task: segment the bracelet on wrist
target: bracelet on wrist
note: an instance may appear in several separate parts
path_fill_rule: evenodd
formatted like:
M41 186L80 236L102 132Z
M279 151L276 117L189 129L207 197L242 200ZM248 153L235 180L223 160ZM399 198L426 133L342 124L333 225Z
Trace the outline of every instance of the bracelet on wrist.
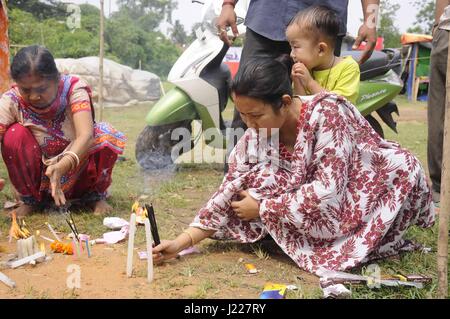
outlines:
M235 2L232 0L225 0L224 2L223 0L222 7L226 5L231 5L234 9L235 7Z
M191 234L189 230L184 230L183 233L185 233L190 237L191 243L189 247L190 247L194 246L195 242L193 235Z

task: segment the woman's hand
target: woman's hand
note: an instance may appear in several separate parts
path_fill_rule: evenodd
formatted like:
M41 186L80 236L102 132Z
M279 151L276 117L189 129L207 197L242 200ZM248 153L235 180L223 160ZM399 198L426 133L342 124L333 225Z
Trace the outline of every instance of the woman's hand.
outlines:
M248 191L242 191L238 194L243 198L239 201L235 201L231 202L231 206L236 214L239 218L245 221L250 221L259 217L259 205L258 201L253 198L253 197L249 195Z
M48 166L46 171L45 174L50 180L52 198L53 196L55 203L57 206L61 206L66 204L66 199L64 193L61 188L60 180L63 175L63 169L59 163L56 164Z
M176 240L162 240L160 244L152 249L153 259L154 263L160 263L165 260L176 258L180 249L178 244Z

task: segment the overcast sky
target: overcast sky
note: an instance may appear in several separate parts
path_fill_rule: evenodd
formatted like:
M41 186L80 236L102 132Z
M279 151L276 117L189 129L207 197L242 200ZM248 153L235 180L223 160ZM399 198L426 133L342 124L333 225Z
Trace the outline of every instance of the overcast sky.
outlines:
M200 16L201 6L197 3L192 3L191 0L176 0L178 3L178 9L173 14L173 21L178 20L184 25L187 32L189 33L193 24L200 21ZM397 15L397 19L396 23L401 32L405 32L408 28L412 26L415 20L415 17L418 10L411 5L411 0L394 0L392 1L402 5ZM351 35L356 35L358 29L361 23L362 13L361 4L361 0L349 0L348 31ZM108 16L110 9L112 13L117 10L116 0L104 0L105 6L105 12ZM66 0L61 2L84 3L88 3L99 6L99 0Z

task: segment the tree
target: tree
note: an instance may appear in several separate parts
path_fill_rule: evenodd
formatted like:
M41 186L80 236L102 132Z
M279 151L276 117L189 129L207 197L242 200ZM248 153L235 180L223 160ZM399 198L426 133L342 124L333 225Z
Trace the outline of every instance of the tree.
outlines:
M171 32L171 40L176 44L180 46L186 45L188 41L188 37L183 26L180 22L179 20L176 20Z
M411 0L410 3L412 3L415 7L419 9L418 13L416 15L416 19L415 26L407 30L408 32L415 33L431 34L435 18L434 16L435 12L435 0Z
M127 65L133 68L137 68L141 65L143 69L153 72L162 77L167 76L168 72L180 53L179 48L162 34L156 30L167 12L173 7L171 0L120 0L120 10L106 20L105 31L105 56L119 63ZM80 5L81 13L81 24L79 28L70 29L67 23L68 14L56 0L49 0L42 2L33 0L25 1L11 0L9 10L9 31L11 44L22 45L40 44L45 46L51 51L55 58L79 58L87 56L98 56L99 50L99 29L100 11L97 7L87 4ZM187 41L178 27L182 27L178 20L176 38L180 41ZM40 8L44 9L45 13L39 12ZM10 54L15 54L14 49Z
M142 69L150 71L155 73L162 77L166 77L171 67L178 57L180 52L172 42L167 39L160 32L150 31L143 25L141 20L134 18L132 11L126 9L122 9L113 15L106 23L105 41L109 48L107 53L113 55L118 58L119 62L134 68L138 68L140 63Z
M7 5L8 9L19 9L26 12L30 13L34 16L40 20L51 18L63 18L67 15L66 8L66 4L56 0L48 0L45 2L38 0L8 0Z
M394 4L389 0L380 1L379 28L378 31L379 35L384 38L384 43L385 47L392 48L396 48L401 46L400 40L401 36L398 28L394 22L396 19L396 13L400 8L400 4Z
M169 22L171 19L172 12L176 7L176 3L172 0L117 0L117 4L119 5L120 11L125 10L130 17L139 22L140 26L141 26L147 31L152 31L156 29L164 19L167 15L169 18Z

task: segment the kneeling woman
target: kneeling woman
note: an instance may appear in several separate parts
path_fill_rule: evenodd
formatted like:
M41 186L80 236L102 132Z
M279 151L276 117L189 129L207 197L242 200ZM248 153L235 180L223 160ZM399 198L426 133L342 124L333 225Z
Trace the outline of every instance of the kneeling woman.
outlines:
M233 81L231 91L237 109L249 128L234 149L230 157L230 168L219 189L199 212L188 229L174 240L164 241L152 250L156 262L176 256L179 251L208 237L245 243L255 242L270 234L276 242L301 268L314 273L321 268L339 270L351 268L373 259L397 254L408 246L408 241L403 238L410 225L429 227L434 223L434 208L424 172L419 162L412 154L395 143L381 139L354 106L343 98L326 92L310 97L293 96L289 73L284 64L274 60L254 60L240 70Z
M91 98L91 91L87 84L75 76L59 74L53 56L46 48L39 46L30 46L20 50L14 58L11 67L11 75L15 83L10 90L4 93L0 99L0 136L2 156L7 168L10 180L24 203L18 210L18 215L26 215L36 208L42 208L54 201L57 206L65 205L67 200L77 200L92 207L96 214L103 214L112 208L105 201L107 190L111 183L112 170L119 154L121 154L125 145L125 136L106 123L95 123L93 106Z

